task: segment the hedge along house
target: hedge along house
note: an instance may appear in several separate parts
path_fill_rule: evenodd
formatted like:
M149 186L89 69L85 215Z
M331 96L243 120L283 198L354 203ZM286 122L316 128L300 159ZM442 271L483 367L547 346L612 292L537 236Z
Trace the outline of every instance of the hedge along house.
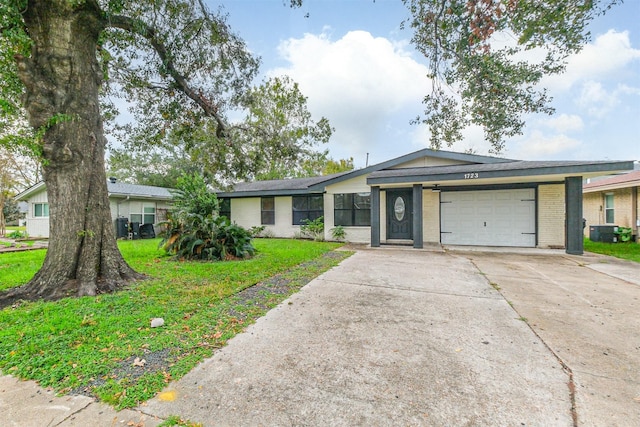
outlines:
M169 189L160 187L120 183L111 177L107 184L111 214L114 221L114 231L117 235L116 223L118 218L126 218L130 223L149 224L153 226L159 222L166 220L166 212L171 207L172 196ZM41 182L15 196L17 200L27 201L28 209L26 217L26 230L29 236L36 237L49 237L49 207L45 183ZM154 235L156 231L154 227Z
M632 228L632 233L638 241L640 234L640 170L611 177L588 181L583 188L583 201L584 217L588 226L596 225L613 225ZM588 236L589 228L585 228L585 236Z
M236 184L232 191L219 193L223 213L240 225L247 227L263 225L276 237L292 237L298 232L303 220L324 216L325 238L330 239L332 227L343 226L348 241L368 243L375 247L384 244L404 244L419 248L426 244L565 248L568 253L581 254L583 250L582 229L582 182L584 178L616 173L633 169L633 161L523 161L426 149L365 168L323 177L264 181Z

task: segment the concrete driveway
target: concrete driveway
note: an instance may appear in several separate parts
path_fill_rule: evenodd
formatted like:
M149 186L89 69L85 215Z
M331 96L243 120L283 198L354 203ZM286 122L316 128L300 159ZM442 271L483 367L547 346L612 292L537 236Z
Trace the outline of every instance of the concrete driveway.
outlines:
M575 402L578 425L589 426L640 426L640 264L592 254L582 256L505 254L469 252L455 252L473 262L489 281L495 284L521 317L525 318L535 332L571 372L575 391Z
M568 374L554 355L466 257L442 252L385 249L361 251L318 278L234 339L223 349L138 410L161 417L173 414L210 426L306 426L411 426L415 425L452 426L569 426L573 425Z

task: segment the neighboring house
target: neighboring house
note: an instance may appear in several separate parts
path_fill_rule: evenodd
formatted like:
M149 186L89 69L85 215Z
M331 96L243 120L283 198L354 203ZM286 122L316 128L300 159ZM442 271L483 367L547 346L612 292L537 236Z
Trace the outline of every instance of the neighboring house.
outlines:
M366 168L322 177L265 181L236 184L231 191L218 193L223 213L241 226L248 227L264 225L276 237L291 237L298 233L303 220L324 216L326 238L331 239L331 228L343 226L348 241L368 243L375 247L384 244L410 244L417 248L430 244L564 248L569 253L582 253L582 183L584 178L616 173L633 169L633 161L522 161L452 152L425 149Z
M638 196L640 185L640 170L606 178L591 181L583 185L583 194L584 217L586 221L585 235L588 236L589 226L594 225L613 225L632 228L634 234L638 239L640 228L640 200Z
M118 233L116 226L118 218L123 218L132 223L147 224L154 226L154 234L156 224L166 219L166 213L171 205L172 196L169 189L159 187L121 183L116 182L115 178L110 178L107 184L109 196L111 214L114 221L114 233ZM49 237L49 208L45 182L40 182L16 196L18 200L26 201L28 205L26 220L26 230L29 236L36 237Z

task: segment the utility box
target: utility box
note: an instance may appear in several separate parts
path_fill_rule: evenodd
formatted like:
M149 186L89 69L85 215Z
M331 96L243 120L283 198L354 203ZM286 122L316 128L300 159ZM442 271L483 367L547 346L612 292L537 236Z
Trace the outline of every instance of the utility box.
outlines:
M589 228L589 239L594 242L616 243L618 240L617 233L618 229L618 225L590 225Z
M127 238L129 230L128 219L123 217L121 217L116 219L116 238Z

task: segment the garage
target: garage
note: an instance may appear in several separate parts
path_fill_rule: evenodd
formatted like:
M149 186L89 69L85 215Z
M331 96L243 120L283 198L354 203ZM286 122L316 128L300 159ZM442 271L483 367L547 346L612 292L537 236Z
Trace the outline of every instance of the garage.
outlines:
M524 189L487 190L477 191L458 191L442 192L440 196L441 244L460 245L536 247L535 189L531 188Z

